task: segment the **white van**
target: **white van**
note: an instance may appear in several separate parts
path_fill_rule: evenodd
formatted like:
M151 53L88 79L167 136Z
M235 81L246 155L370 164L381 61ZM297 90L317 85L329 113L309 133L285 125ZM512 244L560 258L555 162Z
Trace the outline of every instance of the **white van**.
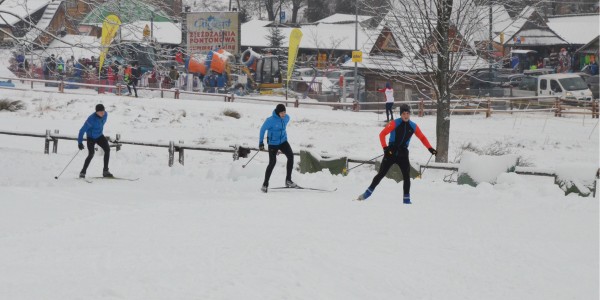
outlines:
M564 99L571 100L592 100L593 96L591 91L583 79L578 74L549 74L547 75L539 75L537 82L537 94L540 96L558 96Z

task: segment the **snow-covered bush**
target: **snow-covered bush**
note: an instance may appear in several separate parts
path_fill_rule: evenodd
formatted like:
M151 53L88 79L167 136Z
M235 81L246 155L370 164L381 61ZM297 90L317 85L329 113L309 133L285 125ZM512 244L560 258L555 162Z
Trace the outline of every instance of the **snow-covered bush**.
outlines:
M555 183L565 192L565 196L571 193L575 193L585 197L591 195L595 190L595 177L598 171L597 166L592 163L588 164L572 164L559 166L556 170L556 176Z
M514 171L518 161L518 157L514 154L510 154L498 156L485 155L481 155L471 152L464 152L459 165L458 176L458 184L466 184L476 186L480 183L485 182L492 184L495 184L498 176L503 173Z
M222 115L235 118L238 119L240 119L241 116L240 113L232 109L227 109L222 112Z
M4 99L0 100L0 111L5 110L12 112L19 110L25 109L25 104L21 101L20 100L12 101L7 99Z

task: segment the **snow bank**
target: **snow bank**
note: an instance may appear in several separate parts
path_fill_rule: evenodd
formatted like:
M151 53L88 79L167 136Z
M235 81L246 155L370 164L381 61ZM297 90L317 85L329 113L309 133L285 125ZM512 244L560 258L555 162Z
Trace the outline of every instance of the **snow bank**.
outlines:
M465 184L476 185L483 182L494 184L500 174L511 171L516 167L518 156L512 154L499 156L478 155L478 154L471 152L464 152L459 165L458 174L458 184Z

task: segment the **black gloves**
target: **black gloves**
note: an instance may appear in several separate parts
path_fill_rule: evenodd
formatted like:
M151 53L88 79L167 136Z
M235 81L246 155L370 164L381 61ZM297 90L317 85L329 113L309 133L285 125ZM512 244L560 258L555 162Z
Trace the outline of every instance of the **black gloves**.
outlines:
M260 143L259 145L259 149L260 151L264 151L265 149L265 147L263 143Z
M79 143L78 146L79 150L83 150L84 149L84 145L81 143Z
M429 152L433 155L437 155L437 151L433 148L428 148Z
M388 146L384 148L384 156L387 157L392 157L393 155L393 148L390 146Z

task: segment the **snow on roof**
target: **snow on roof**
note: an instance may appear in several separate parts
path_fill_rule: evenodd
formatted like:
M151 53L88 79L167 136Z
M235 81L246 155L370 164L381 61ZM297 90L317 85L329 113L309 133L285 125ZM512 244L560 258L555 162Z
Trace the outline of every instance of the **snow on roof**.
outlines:
M304 25L299 28L303 32L303 37L300 44L300 49L325 49L348 50L354 50L355 28L355 23L335 24L328 24L320 23L318 24ZM253 20L241 25L241 43L242 47L269 47L270 45L267 37L271 27L265 27L273 22L267 21ZM358 36L358 41L359 49L369 53L378 35L377 31L364 28L359 25ZM284 45L288 45L290 32L294 28L286 27L280 27L282 34L286 37L283 41Z
M518 32L519 36L525 39L518 45L539 46L547 46L564 44L567 42L562 39L550 30L534 29L526 29ZM514 40L510 39L505 41L505 45L514 45L516 44Z
M600 17L597 13L593 15L586 15L562 17L557 17L549 18L547 23L550 28L564 39L571 44L585 44L589 42L600 34L599 30L600 24Z
M60 6L63 1L52 2L46 6L45 10L41 18L35 26L28 32L26 34L23 39L29 42L34 42L43 32L47 30L56 13L58 12Z
M504 29L508 27L513 21L509 14L504 5L492 5L492 30L493 36L495 36ZM489 6L477 6L478 15L482 17L479 20L480 25L474 36L475 41L485 41L489 40Z
M363 54L363 61L358 63L358 68L364 69L402 73L424 73L430 70L424 67L424 65L416 60L405 57L399 58L398 56L390 55L367 55ZM464 55L459 65L455 67L455 70L466 71L478 69L488 68L489 65L487 61L478 56L468 55ZM354 63L350 60L342 65L342 68L346 67L349 68L354 67ZM433 63L437 65L437 59L434 55Z
M0 13L0 25L14 25L20 21L22 21L17 17L12 14L19 15L22 18L26 18L30 15L35 13L46 6L52 1L49 0L5 0L0 3L0 11L6 11L12 13L10 14L4 13Z
M437 23L437 13L435 10L435 5L428 2L418 1L395 5L381 21L378 28L382 30L385 26L393 33L401 53L405 54L410 53L415 54L421 51L430 39L433 32L429 28L435 28ZM482 17L478 12L474 2L470 0L455 0L453 4L452 14L449 21L456 27L459 33L466 41L470 47L474 48L474 35L481 26L480 21Z
M350 14L343 14L337 13L330 16L320 20L319 20L314 23L346 23L351 22L351 23L355 22L356 18L356 15ZM370 19L373 18L372 16L360 15L359 14L358 19L359 23Z
M168 22L154 22L153 25L152 36L155 41L162 44L172 44L179 45L182 41L182 33L179 24ZM147 24L150 28L151 22L149 21L138 21L131 23L121 25L121 40L126 41L143 41L143 30Z
M83 58L89 58L92 56L98 57L100 53L100 39L94 36L74 35L66 35L60 39L54 39L45 50L38 50L39 54L44 57L54 54L57 58L62 56L65 61L73 55L76 59Z
M502 29L501 32L504 32L505 42L506 44L510 40L512 40L512 38L525 24L535 11L535 8L531 6L526 6L519 14L512 23L505 28ZM500 34L496 35L493 42L500 43Z

